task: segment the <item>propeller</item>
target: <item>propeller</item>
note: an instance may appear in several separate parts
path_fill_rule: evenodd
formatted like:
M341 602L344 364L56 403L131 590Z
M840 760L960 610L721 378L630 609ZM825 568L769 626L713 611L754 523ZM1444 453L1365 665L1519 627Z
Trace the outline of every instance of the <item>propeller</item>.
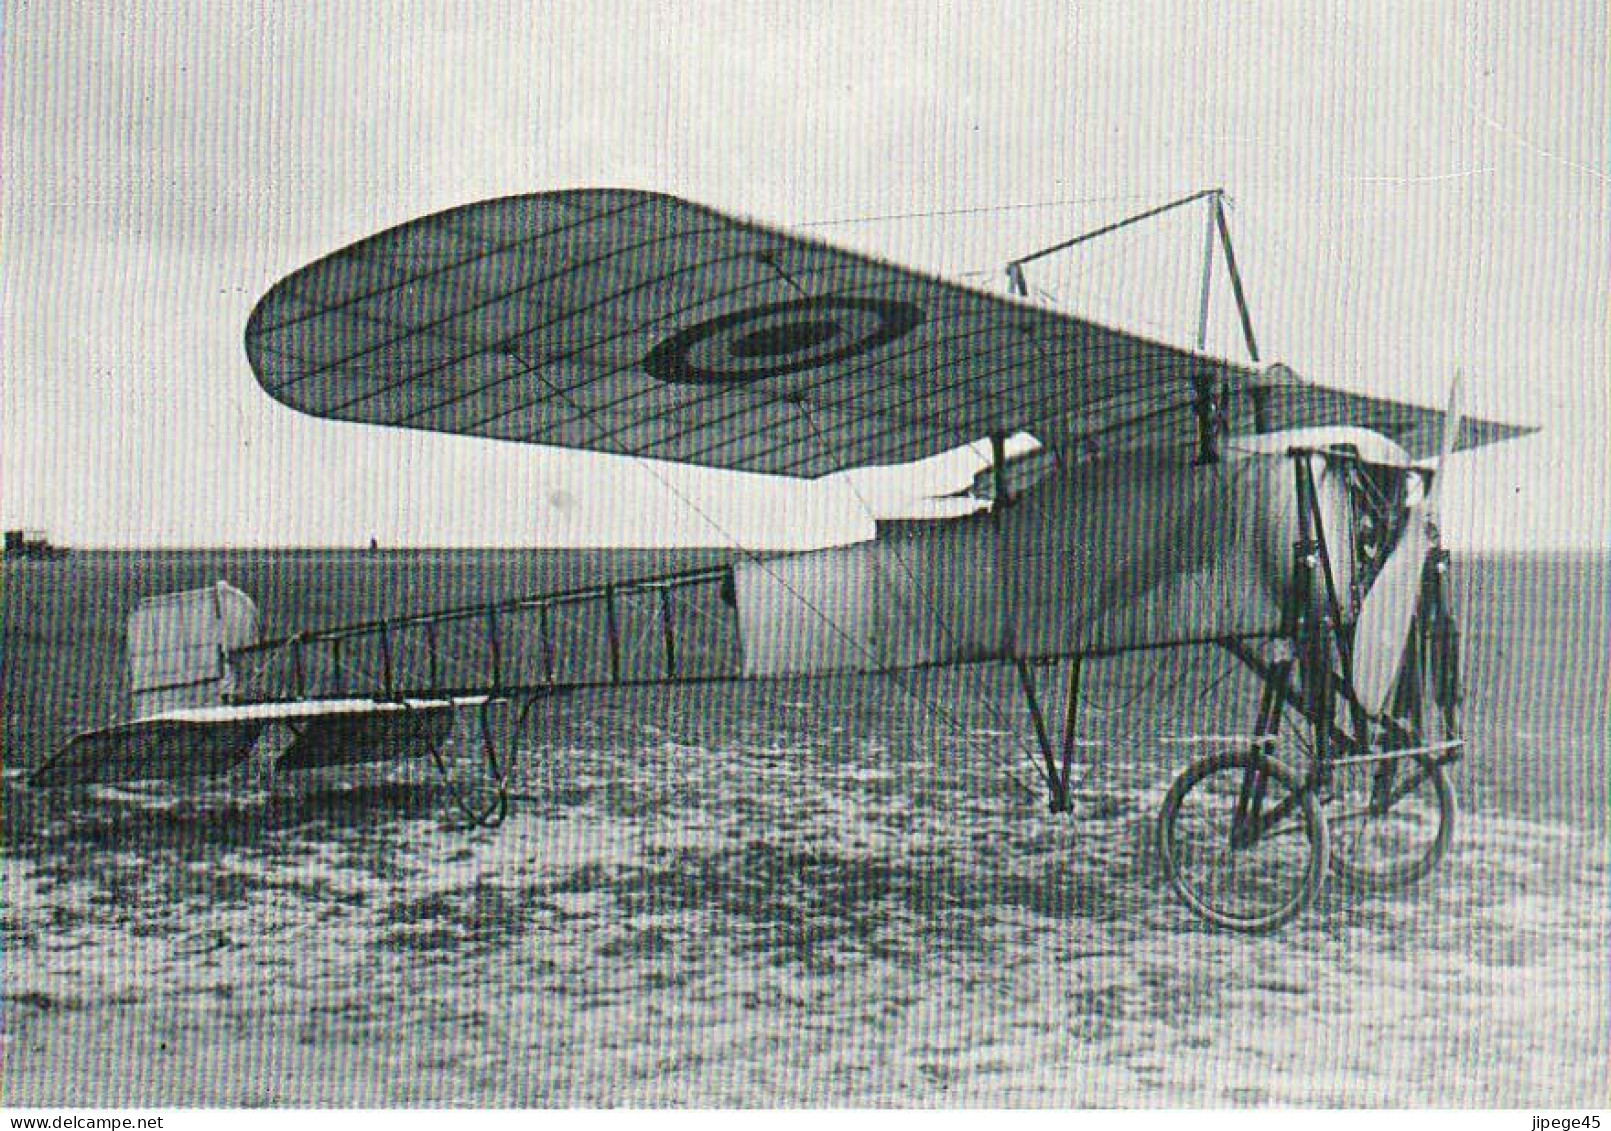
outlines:
M1353 685L1360 704L1372 715L1381 715L1402 665L1419 597L1425 561L1440 540L1439 497L1443 485L1445 464L1455 446L1460 429L1459 376L1451 385L1443 426L1441 448L1431 487L1410 509L1403 535L1385 563L1363 601L1354 634Z

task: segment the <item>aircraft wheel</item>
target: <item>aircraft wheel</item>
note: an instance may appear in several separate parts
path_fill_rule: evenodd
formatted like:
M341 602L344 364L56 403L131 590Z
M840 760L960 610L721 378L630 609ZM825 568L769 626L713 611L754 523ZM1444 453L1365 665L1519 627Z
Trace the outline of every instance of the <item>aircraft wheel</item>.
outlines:
M1328 845L1326 822L1314 797L1296 772L1273 758L1245 749L1214 754L1191 765L1172 785L1160 810L1157 846L1164 873L1182 900L1201 917L1219 926L1247 932L1269 931L1293 919L1318 895L1325 876Z
M1430 874L1445 854L1454 833L1456 806L1452 787L1442 767L1425 754L1391 761L1334 767L1326 820L1331 830L1331 868L1341 880L1361 889L1390 889L1411 884Z

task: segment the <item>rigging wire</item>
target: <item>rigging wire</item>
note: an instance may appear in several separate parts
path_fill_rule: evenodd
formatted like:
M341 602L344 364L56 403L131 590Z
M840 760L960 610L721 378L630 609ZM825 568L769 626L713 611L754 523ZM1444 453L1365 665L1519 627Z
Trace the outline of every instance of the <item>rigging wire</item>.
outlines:
M659 471L649 459L632 453L629 457L635 461L663 488L674 496L752 564L759 568L845 642L857 650L878 669L877 659L864 644L849 633L822 609L792 586L759 555L741 544L740 540L724 527L709 513ZM525 359L512 354L540 381L582 418L600 430L605 431L590 409L569 397L566 390L558 389L541 375L539 368ZM936 701L921 695L896 673L895 684L917 703L945 719L960 733L963 729L961 721ZM1004 775L1029 797L1038 799L1039 794L1004 766L999 766Z
M917 600L927 607L916 610L919 616L927 614L931 621L940 627L948 642L961 653L961 642L953 626L904 555L892 549L890 556L896 559L909 582ZM973 681L979 698L983 702L995 721L1011 738L1014 744L1033 761L1034 751L1019 736L1018 729L997 696L991 693L982 677ZM876 528L877 519L869 502L855 481L847 477L845 481ZM827 444L808 404L802 400L798 406L819 443ZM1001 770L1011 776L1009 767L998 759L993 759ZM884 569L875 560L875 570ZM895 593L900 594L900 587L892 587ZM908 604L905 611L913 611Z
M919 614L927 613L932 622L939 625L947 640L960 656L963 651L957 634L904 555L892 549L891 553L905 574L918 601L928 607L918 610ZM1018 730L994 696L986 691L978 697L986 704L997 725L1003 728L1016 744L1033 758L1033 753L1017 736ZM793 401L820 445L829 450L827 441L807 400L800 398ZM853 478L846 477L842 480L848 486L876 531L878 520L866 496ZM776 262L768 261L774 272L803 298L811 297L803 286ZM1009 767L998 759L993 759L1003 772L1011 776ZM872 560L875 570L883 570L875 555ZM974 681L982 689L983 679ZM913 610L908 605L905 611L909 613Z
M1056 307L1073 313L1081 308L1077 297L1063 298L1064 294L1073 294L1095 272L1112 264L1122 257L1133 256L1138 250L1156 257L1158 232L1152 227L1128 229L1129 240L1109 240L1101 251L1092 244L1078 245L1079 255L1071 255L1076 249L1069 249L1055 257L1065 264L1064 269L1048 272L1051 278L1031 286ZM1177 270L1179 258L1183 253L1175 240L1169 240L1165 254L1173 257L1167 268L1170 272ZM1155 319L1140 315L1134 318L1164 337L1168 337L1169 329ZM1097 312L1088 316L1099 320L1105 316Z
M1338 288L1327 301L1309 304L1309 310L1322 309L1332 312L1331 325L1334 331L1341 329L1336 312L1353 310L1360 288L1357 272L1351 271L1331 240L1321 240L1320 244L1326 257L1335 267L1340 280ZM1279 259L1293 268L1304 260L1283 237L1249 213L1239 213L1239 220L1255 229L1263 246L1273 246ZM1355 335L1335 332L1331 336L1342 357L1342 372L1357 375L1362 372L1361 355L1354 343ZM1299 277L1313 277L1300 271Z
M812 220L791 224L796 228L832 227L920 219L950 218L979 215L995 215L1018 211L1040 210L1100 203L1116 203L1150 199L1153 194L1112 194L1101 196L1038 201L885 214L873 214Z

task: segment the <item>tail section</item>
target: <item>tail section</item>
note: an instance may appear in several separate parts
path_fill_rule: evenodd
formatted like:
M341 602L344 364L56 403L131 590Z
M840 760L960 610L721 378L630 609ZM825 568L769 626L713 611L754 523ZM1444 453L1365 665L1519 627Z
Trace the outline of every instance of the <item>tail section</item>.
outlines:
M267 724L256 718L201 719L157 717L140 719L76 735L30 776L30 783L37 786L63 786L204 776L228 772L248 757Z
M249 595L221 581L212 586L144 599L128 618L126 641L133 719L77 735L34 771L29 780L37 786L64 786L205 776L225 773L249 759L266 731L288 727L292 739L275 762L279 770L293 770L430 755L448 740L458 709L485 705L487 696L426 699L355 697L293 700L289 702L239 702L234 660L259 639L259 613Z

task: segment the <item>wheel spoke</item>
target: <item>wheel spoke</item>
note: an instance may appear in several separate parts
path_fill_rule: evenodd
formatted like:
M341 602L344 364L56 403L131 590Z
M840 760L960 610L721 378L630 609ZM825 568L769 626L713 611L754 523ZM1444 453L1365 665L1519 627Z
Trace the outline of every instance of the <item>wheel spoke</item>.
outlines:
M1268 930L1296 915L1316 895L1324 870L1325 842L1324 822L1310 793L1293 772L1258 753L1241 751L1216 754L1190 767L1172 787L1160 818L1160 853L1167 875L1187 904L1210 921L1242 930ZM1253 823L1253 836L1237 836L1238 821Z
M1340 876L1359 887L1388 888L1411 883L1430 872L1446 850L1452 831L1454 812L1452 793L1440 767L1423 755L1417 755L1412 766L1398 766L1390 782L1375 776L1379 771L1371 764L1337 767L1334 772L1334 800L1326 815L1329 824L1339 832L1333 843L1332 865Z

